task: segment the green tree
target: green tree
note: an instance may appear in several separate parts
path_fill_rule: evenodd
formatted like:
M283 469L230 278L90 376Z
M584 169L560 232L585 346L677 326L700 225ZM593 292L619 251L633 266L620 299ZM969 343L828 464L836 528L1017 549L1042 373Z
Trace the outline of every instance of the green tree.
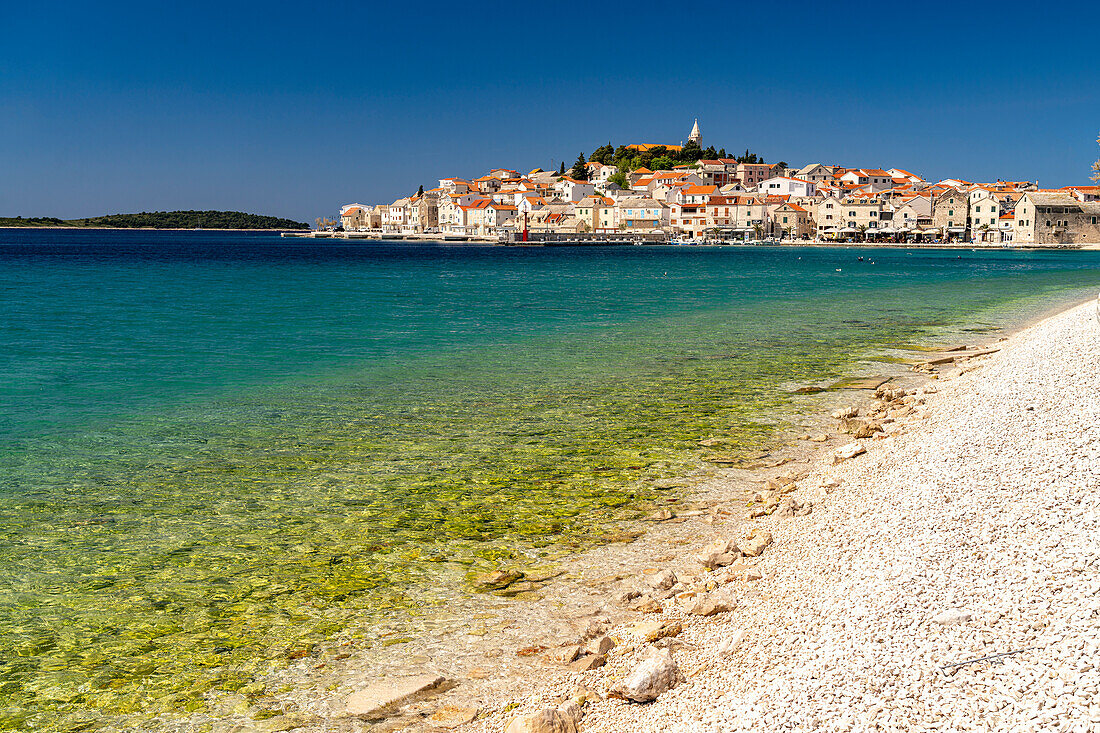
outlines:
M564 161L562 161L560 165L559 171L559 175L564 176L565 172L565 170Z
M663 155L663 156L653 159L651 168L654 170L671 170L676 163L668 155Z
M859 224L858 230L860 237L860 241L866 241L866 233L868 228L866 224Z
M583 152L578 155L578 159L574 164L570 172L571 177L577 180L587 180L588 176L584 154Z
M725 148L720 148L717 155L719 159L723 159L727 158L727 156Z
M613 157L613 164L617 166L621 170L629 166L629 162L633 156L633 152L623 144L615 150Z
M607 144L597 148L588 158L589 162L598 162L605 165L611 165L615 158L615 150L609 141Z
M623 189L629 189L629 182L625 173L620 170L608 177L608 181L617 185Z
M713 146L709 146L703 153L703 159L709 160L713 160L719 158L718 153Z
M681 149L679 157L681 162L689 163L698 161L703 155L702 151L698 143L693 140L689 140Z
M420 185L417 194L419 196L423 196L424 192L424 188L423 185Z

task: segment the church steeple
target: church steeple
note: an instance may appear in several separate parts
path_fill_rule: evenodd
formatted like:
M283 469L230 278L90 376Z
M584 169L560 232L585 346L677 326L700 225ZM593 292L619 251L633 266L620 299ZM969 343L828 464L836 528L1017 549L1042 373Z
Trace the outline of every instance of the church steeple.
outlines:
M695 142L696 144L700 143L701 139L701 134L700 132L697 118L696 118L691 132L689 136L689 141Z

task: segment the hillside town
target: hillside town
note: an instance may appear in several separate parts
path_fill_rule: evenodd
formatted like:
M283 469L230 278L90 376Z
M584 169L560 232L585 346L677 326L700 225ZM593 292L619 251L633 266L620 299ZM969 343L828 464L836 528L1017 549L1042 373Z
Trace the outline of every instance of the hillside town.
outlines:
M658 242L831 242L973 244L990 246L1069 245L1100 242L1100 185L1081 185L1047 190L1030 181L973 182L960 177L931 181L902 168L856 168L812 162L796 169L784 163L755 162L756 156L701 158L653 170L643 166L627 170L607 162L612 151L609 143L604 161L581 157L572 169L519 171L505 168L493 168L477 178L439 178L437 186L383 205L348 204L341 207L339 221L330 223L348 236L400 237L521 242L645 241ZM697 119L686 144L631 144L616 151L617 160L639 160L631 154L666 163L691 149L703 155L702 138Z

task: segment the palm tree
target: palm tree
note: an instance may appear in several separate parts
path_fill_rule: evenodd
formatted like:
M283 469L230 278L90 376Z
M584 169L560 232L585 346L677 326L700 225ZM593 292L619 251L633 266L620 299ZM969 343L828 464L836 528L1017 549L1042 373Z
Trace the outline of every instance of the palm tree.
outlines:
M866 232L868 228L866 224L861 224L858 228L859 236L860 234L861 241L866 241Z
M762 239L763 229L760 224L754 224L753 227L754 237L758 240Z

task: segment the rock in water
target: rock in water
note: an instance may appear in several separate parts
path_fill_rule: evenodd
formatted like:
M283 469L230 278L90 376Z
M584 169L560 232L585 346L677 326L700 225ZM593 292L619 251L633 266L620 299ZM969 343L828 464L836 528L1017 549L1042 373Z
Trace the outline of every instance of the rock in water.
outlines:
M513 570L498 570L491 572L478 575L473 580L474 584L480 589L485 590L496 590L504 588L516 581L524 577L524 573Z
M558 708L546 708L533 714L516 716L509 721L504 729L504 733L577 733L577 725L583 715L581 707L575 701L571 701Z
M383 715L390 709L423 693L439 687L445 680L442 676L428 674L405 677L389 678L374 681L364 689L352 694L346 702L346 711L349 716L368 717Z
M668 649L653 649L647 658L635 667L627 676L609 690L608 695L640 703L650 702L685 679Z

